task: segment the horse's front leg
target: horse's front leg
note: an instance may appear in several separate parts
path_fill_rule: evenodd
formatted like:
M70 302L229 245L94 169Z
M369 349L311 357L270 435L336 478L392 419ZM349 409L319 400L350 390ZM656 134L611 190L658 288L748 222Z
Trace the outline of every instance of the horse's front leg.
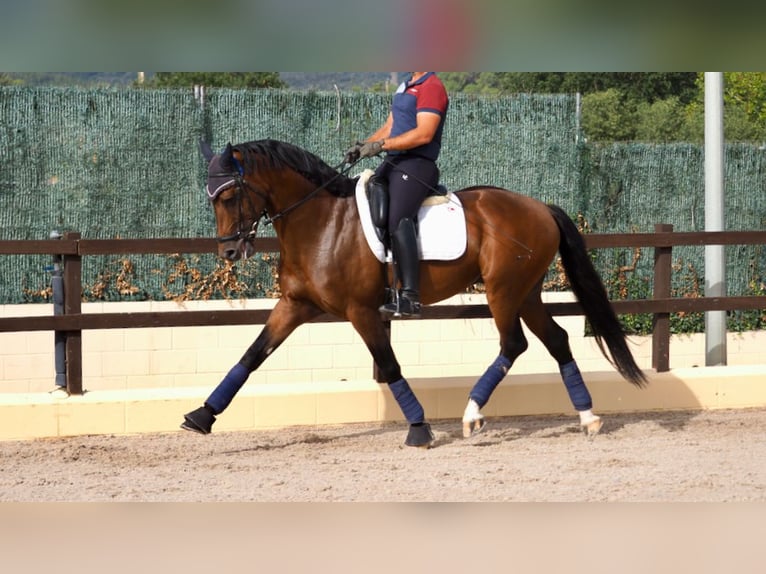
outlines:
M377 307L370 308L362 308L349 311L349 319L356 330L360 334L380 371L383 379L388 385L404 416L410 425L409 431L404 444L410 446L428 448L432 445L435 439L429 423L425 419L424 409L412 390L408 382L402 375L400 365L391 346L390 341Z
M260 334L247 350L237 364L232 367L223 379L201 406L185 415L181 428L205 434L209 434L217 416L225 410L246 381L250 374L264 362L298 326L321 314L321 311L312 304L295 300L282 298L277 303Z

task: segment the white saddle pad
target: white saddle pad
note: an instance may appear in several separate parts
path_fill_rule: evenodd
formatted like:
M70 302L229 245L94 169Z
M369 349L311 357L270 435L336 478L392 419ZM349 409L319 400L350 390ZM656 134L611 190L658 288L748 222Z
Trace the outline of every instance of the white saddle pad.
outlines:
M445 202L435 205L422 205L418 213L419 227L419 246L420 258L424 260L452 260L462 256L466 249L467 235L463 206L456 194L449 193ZM372 251L380 262L390 261L390 256L377 236L372 220L368 201L365 191L366 182L375 173L370 169L366 169L359 177L356 187L356 199L363 230L368 243Z

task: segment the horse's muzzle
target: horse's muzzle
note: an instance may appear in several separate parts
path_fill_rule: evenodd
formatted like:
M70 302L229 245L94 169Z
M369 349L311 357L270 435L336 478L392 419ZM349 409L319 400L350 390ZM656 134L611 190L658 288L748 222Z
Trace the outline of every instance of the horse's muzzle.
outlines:
M255 251L252 242L243 238L237 240L224 242L219 245L218 252L219 256L230 261L237 261L241 259L246 259L252 256Z

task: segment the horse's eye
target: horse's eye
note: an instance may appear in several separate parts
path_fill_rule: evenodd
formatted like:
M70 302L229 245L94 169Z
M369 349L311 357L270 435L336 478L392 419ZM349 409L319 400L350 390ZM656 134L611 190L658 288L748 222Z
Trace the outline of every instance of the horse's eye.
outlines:
M234 187L223 190L219 196L219 199L223 202L227 203L233 201L236 197L237 193Z

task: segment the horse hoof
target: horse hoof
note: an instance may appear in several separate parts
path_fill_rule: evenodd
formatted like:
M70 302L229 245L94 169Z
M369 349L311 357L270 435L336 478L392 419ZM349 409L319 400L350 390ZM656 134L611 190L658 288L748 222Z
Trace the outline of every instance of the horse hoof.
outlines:
M201 434L208 434L211 432L213 423L215 422L216 418L211 412L204 407L201 407L193 411L184 415L184 422L180 425L182 429L197 432Z
M469 438L478 434L483 431L486 425L486 420L482 416L481 418L475 419L471 421L463 421L463 438Z
M587 437L592 437L598 434L603 426L603 422L600 417L596 417L588 423L584 423L581 425L583 430Z
M429 448L433 443L435 439L429 423L423 423L419 424L411 424L405 443L406 446L411 446L423 448Z

